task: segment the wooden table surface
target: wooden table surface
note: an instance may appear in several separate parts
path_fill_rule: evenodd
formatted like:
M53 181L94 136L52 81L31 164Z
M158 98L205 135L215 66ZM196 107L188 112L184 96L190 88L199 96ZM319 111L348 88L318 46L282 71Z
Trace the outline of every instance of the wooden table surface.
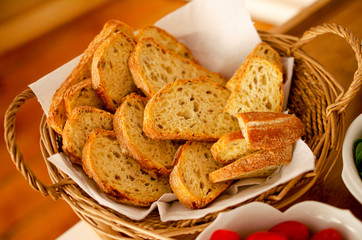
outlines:
M95 10L84 15L26 44L0 56L0 111L3 116L12 99L22 91L26 89L28 85L82 53L88 44L99 31L107 20L114 18L124 21L135 29L154 23L158 19L170 12L185 4L185 1L175 0L124 0L122 1L110 1ZM0 171L0 239L53 239L59 236L67 229L76 223L79 219L67 204L63 200L54 201L48 197L42 197L39 193L32 190L24 179L16 170L5 147L4 141L1 137L0 144L0 155L2 161ZM354 54L349 45L340 38L329 34L318 37L304 47L305 51L325 66L328 71L338 80L345 89L349 86L357 66ZM39 178L47 184L51 183L38 145L40 136L38 129L42 111L36 100L30 100L21 110L18 115L16 130L19 145L26 162ZM335 23L346 27L362 40L362 1L353 0L333 1L328 5L306 19L287 33L298 37L311 27L325 23ZM350 209L353 214L362 220L362 207L349 192L341 179L342 159L339 155L338 160L331 173L325 181L319 181L304 195L297 201L310 200L320 201L341 208ZM345 118L346 127L362 112L362 95L360 91L346 109Z

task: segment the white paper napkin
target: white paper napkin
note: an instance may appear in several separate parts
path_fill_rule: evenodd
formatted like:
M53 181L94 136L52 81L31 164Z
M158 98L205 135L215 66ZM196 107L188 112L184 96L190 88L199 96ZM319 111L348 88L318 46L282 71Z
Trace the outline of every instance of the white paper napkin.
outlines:
M294 146L292 162L278 171L267 179L263 178L247 179L240 180L236 182L212 203L203 209L191 210L180 203L175 195L171 193L163 195L157 202L155 202L148 208L135 207L113 201L109 198L96 186L95 182L88 177L81 168L70 163L69 159L62 153L56 154L47 159L51 162L72 179L88 194L100 204L110 208L134 220L141 220L157 207L160 215L161 221L170 221L186 219L197 219L203 217L209 213L220 211L224 209L238 204L256 196L290 180L296 177L300 174L314 169L314 157L308 146L300 139Z
M243 0L193 0L190 3L159 20L155 25L164 29L172 34L188 47L203 66L212 71L218 72L227 77L231 77L247 56L261 40L252 22Z
M220 72L227 76L231 76L247 56L260 41L250 20L250 16L241 0L193 0L192 2L179 9L157 22L158 26L162 27L177 37L188 46L203 65L213 71ZM109 207L134 220L141 220L157 207L162 221L200 218L209 213L222 210L256 196L303 173L314 169L314 156L306 144L300 140L295 144L292 162L267 180L263 179L241 180L233 185L205 209L191 210L182 205L173 194L167 194L163 196L149 208L134 207L116 202L110 199L96 187L94 182L87 177L81 168L72 165L64 154L55 154L48 159L70 177L88 194L102 205ZM46 114L48 111L54 92L67 77L73 68L78 64L80 55L58 69L30 85ZM284 60L288 78L285 84L285 93L289 92L293 63L293 58Z

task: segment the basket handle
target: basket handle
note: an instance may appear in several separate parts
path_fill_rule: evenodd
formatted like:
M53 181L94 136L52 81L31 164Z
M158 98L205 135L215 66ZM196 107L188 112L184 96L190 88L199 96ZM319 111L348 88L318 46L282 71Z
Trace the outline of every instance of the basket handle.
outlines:
M339 94L334 103L327 107L327 117L331 112L336 111L339 115L343 112L349 103L355 96L358 92L361 87L362 83L362 52L361 41L355 36L346 28L342 26L334 24L325 24L312 28L304 33L302 37L295 43L293 50L294 51L312 40L316 37L323 34L328 33L332 33L344 38L347 42L352 48L355 53L355 56L358 64L358 68L354 74L353 80L346 92L343 91Z
M15 97L13 101L10 105L5 114L4 123L5 133L4 135L7 148L11 156L12 160L15 165L17 169L25 178L33 189L40 192L44 196L50 195L54 200L58 199L61 195L60 194L59 187L68 182L61 182L48 186L44 184L38 179L30 168L25 164L23 156L18 147L16 140L15 127L16 115L21 107L26 101L35 97L35 95L31 89L26 89L22 93Z

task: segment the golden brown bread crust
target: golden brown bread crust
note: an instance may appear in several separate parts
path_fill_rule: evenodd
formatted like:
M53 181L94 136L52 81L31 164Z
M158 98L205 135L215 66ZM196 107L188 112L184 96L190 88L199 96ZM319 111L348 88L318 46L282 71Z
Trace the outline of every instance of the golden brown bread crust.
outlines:
M300 119L293 114L289 114L268 112L250 112L248 113L243 113L237 114L237 117L244 136L252 149L273 149L288 145L296 141L304 135L304 125Z
M94 166L94 161L91 152L92 147L93 149L94 140L101 134L106 136L111 139L116 140L115 132L101 129L94 129L89 136L87 141L83 148L82 161L82 167L86 174L95 181L98 186L101 190L107 194L107 196L117 201L125 203L134 205L132 200L128 195L123 194L109 186L104 181L104 179L93 169L96 169L96 166ZM140 205L147 206L150 204L146 203L140 203Z
M199 209L204 207L209 204L217 197L227 188L231 185L232 181L227 181L223 183L218 183L218 190L205 195L206 196L196 196L183 180L183 174L187 174L181 170L184 163L185 165L185 161L193 161L192 156L187 156L187 149L193 144L203 144L200 142L193 142L189 141L179 148L175 155L175 165L170 175L170 184L172 189L174 193L178 198L179 201L185 206L191 209ZM211 143L208 143L210 146L211 148Z
M162 146L172 144L172 142L167 140L159 142L156 140L150 139L140 142L134 142L138 140L131 138L133 137L129 134L131 131L136 132L136 129L126 129L130 127L130 125L127 121L126 115L128 110L127 110L131 105L132 100L140 102L144 107L147 103L147 98L141 97L135 93L131 93L126 97L124 98L122 103L115 113L114 118L113 124L116 135L119 142L121 146L123 146L127 149L127 153L137 161L140 165L143 170L152 176L157 177L164 177L169 175L171 171L173 166L172 162L169 163L169 165L164 165L156 161L161 158L168 159L172 160L173 154L169 156L169 152L163 151L160 157L152 158L151 152L147 153L141 148L152 144L153 149L162 151L163 150ZM138 122L138 119L134 119L134 122ZM141 129L142 131L142 126L139 126ZM137 107L139 106L131 106L133 107ZM144 138L148 138L145 135ZM139 144L137 147L137 143Z
M211 149L212 154L215 159L216 160L223 164L224 164L223 160L220 158L218 153L223 150L226 146L228 144L231 142L244 138L241 131L236 131L238 132L233 132L225 135L220 138L216 143L214 143Z
M189 66L195 70L200 71L199 76L195 76L195 78L201 76L208 77L216 82L218 81L223 87L226 83L226 79L219 73L211 72L205 68L188 59L183 58L174 52L165 48L165 47L156 42L153 38L143 38L137 43L133 51L130 56L129 61L129 67L136 85L141 89L146 96L150 98L160 90L153 86L150 79L146 75L141 65L145 63L140 59L143 55L142 51L144 47L151 47L153 46L159 50L164 55L171 56L172 59L176 59L181 62L185 62L185 65ZM165 82L164 86L165 85L171 82ZM178 66L175 66L175 69L178 69ZM179 76L179 78L184 78L181 76ZM152 56L149 57L152 58Z
M83 116L89 114L96 114L101 117L101 115L110 120L111 124L110 125L110 129L105 130L113 130L113 114L100 109L95 108L86 106L79 106L74 108L71 116L67 120L64 128L62 133L63 143L62 147L64 152L68 155L70 160L74 163L80 165L82 164L82 150L84 146L85 140L82 146L80 146L79 143L82 142L79 138L87 138L87 137L93 129L89 128L94 126L79 124L83 120ZM96 124L96 122L90 123L95 126L101 124ZM78 129L83 126L83 129ZM102 128L99 125L98 128Z
M94 53L98 47L107 37L116 32L122 31L127 33L133 38L134 36L132 28L126 24L117 20L109 20L104 26L100 33L94 38L82 55L79 63L67 78L56 91L54 95L50 106L48 111L47 122L57 133L62 134L62 131L67 118L65 106L64 101L64 94L68 88L81 81L87 78L91 77L91 66L92 60Z
M145 80L144 72L142 71L138 71L138 69L141 69L137 61L136 63L136 55L135 48L131 53L128 61L128 65L135 83L139 89L141 89L144 94L148 97L152 97L151 93L151 90L149 85L148 82L143 81L144 78ZM137 48L137 43L136 46Z
M215 183L232 180L253 177L264 177L268 176L280 165L285 165L289 164L292 159L293 147L291 144L277 149L269 150L261 150L254 153L246 156L211 173L209 175L211 182Z
M114 113L121 102L121 99L130 93L136 91L136 86L129 71L128 62L129 55L132 51L135 45L134 39L131 38L122 32L118 32L110 36L103 41L94 53L91 70L93 87L98 95L103 99L105 106L107 110ZM116 94L114 94L114 89L119 89ZM124 59L126 64L123 64Z
M72 111L74 107L83 105L84 106L88 106L95 107L101 109L103 108L103 101L98 96L95 92L92 87L92 82L90 78L88 78L72 86L65 92L64 96L64 100L66 111L67 116L70 116ZM86 96L88 98L83 98Z
M260 56L264 57L265 56L269 56L266 58L271 58L273 59L268 61L270 61L276 65L280 70L282 73L284 70L284 68L282 60L278 52L268 44L265 42L261 42L256 46L250 54L250 56ZM262 53L259 52L262 51Z
M242 157L252 153L256 151L251 149L250 148L248 144L241 131L237 131L239 132L234 132L227 134L226 134L219 139L216 143L214 143L211 149L212 154L215 160L219 162L224 165L226 165Z
M246 112L281 112L282 110L284 97L283 82L283 77L282 73L276 65L259 56L249 56L237 70L233 77L227 83L234 82L232 88L226 84L226 88L232 92L225 107L224 111L236 116L237 113Z
M148 33L152 33L151 34L156 32L162 41L157 41L160 39L155 38L155 41L160 43L160 44L165 46L168 49L174 51L179 55L187 59L189 59L193 61L198 64L200 64L199 63L194 56L188 47L180 42L172 35L165 30L161 28L151 25L144 27L140 29L135 37L135 41L137 42L141 40L142 38L153 37L148 34ZM179 49L173 49L172 46L168 46L162 43L165 42L165 43L169 42Z
M130 205L142 207L146 207L150 206L153 202L158 200L158 198L153 198L149 196L145 198L141 198L133 196L132 193L126 192L122 192L122 190L118 189L105 179L95 165L95 161L94 157L92 153L92 148L96 148L95 143L95 139L100 136L102 137L106 137L113 141L117 142L116 136L114 132L101 129L95 129L89 136L87 141L83 149L83 156L82 160L83 162L82 166L87 175L94 180L100 189L107 194L108 197L116 201ZM167 179L165 177L164 182L167 183ZM134 160L129 158L128 161L132 161Z
M179 79L172 83L168 84L165 86L151 98L147 104L145 111L143 129L147 136L154 139L164 140L165 139L193 140L196 141L216 141L227 132L214 134L216 133L209 131L204 131L202 132L196 127L192 129L190 128L187 129L183 128L179 132L173 131L166 131L160 130L157 126L158 122L156 120L155 114L158 104L162 99L166 92L171 91L178 86L183 86L202 85L211 86L210 89L219 91L225 95L230 93L226 89L219 84L211 80L204 78L200 78L198 79ZM218 106L210 106L214 109L212 113L207 113L208 117L210 115L216 116L218 113L223 114L222 109L218 109ZM229 127L233 130L228 132L235 131L239 129L238 125L234 123L233 119L227 122ZM195 95L195 102L197 101L199 96ZM205 104L211 104L209 103L205 101ZM215 126L207 125L211 127L210 128ZM202 103L202 96L200 100ZM204 125L207 123L205 121ZM232 116L229 117L233 118Z
M245 70L246 64L249 58L257 56L262 57L269 61L277 66L282 73L284 72L284 68L283 64L282 59L277 51L268 44L264 42L260 42L247 57L243 63L228 82L225 86L225 87L231 91L235 91L237 84L238 86L238 80Z

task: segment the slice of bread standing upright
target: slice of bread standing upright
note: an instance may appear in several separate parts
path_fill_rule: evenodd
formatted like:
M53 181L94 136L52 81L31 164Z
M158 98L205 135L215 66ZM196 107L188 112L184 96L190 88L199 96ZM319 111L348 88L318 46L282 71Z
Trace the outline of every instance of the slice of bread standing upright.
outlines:
M157 42L162 45L167 49L172 51L176 53L180 56L193 61L197 63L198 62L193 55L189 48L180 42L173 36L165 30L155 26L145 26L139 30L135 37L136 42L140 41L141 39L148 38L152 38Z
M277 51L268 44L264 42L262 42L258 44L248 56L247 58L249 58L255 56L259 56L264 58L277 66L282 73L284 72L284 68L283 64L282 59ZM240 77L246 64L245 65L246 59L244 62L235 73L232 77L233 78L229 79L225 86L225 87L231 91L234 91L238 82L238 80Z
M73 163L81 165L82 153L83 148L88 136L92 131L93 129L98 128L108 130L113 130L113 114L100 109L95 108L86 106L79 106L74 108L71 116L67 120L63 132L62 136L63 140L63 151L68 155L70 159Z
M92 79L93 87L98 95L103 99L106 109L114 113L119 105L120 105L122 98L132 92L136 91L137 88L134 82L128 66L128 59L135 46L135 41L122 32L118 32L110 36L106 39L103 42L97 49L94 55L92 66Z
M170 175L170 184L174 193L182 204L191 209L197 209L202 208L209 204L227 188L229 187L232 181L214 184L209 180L209 174L223 166L213 159L210 149L213 143L203 142L188 142L179 149L175 156L176 165Z
M151 97L159 91L164 86L179 79L197 78L203 76L208 78L224 86L226 83L226 79L219 74L212 72L190 60L184 58L176 54L175 52L168 50L163 46L159 44L152 38L144 38L139 41L136 46L129 59L129 66L134 80L137 86L143 91L146 96Z
M171 140L155 140L147 137L143 131L143 127L144 111L147 99L140 96L134 93L133 93L125 97L115 114L113 124L116 135L121 145L127 149L130 156L137 160L144 171L155 177L168 176L172 169L174 156L179 144Z
M93 58L94 53L100 44L108 37L113 34L118 32L122 32L126 33L129 37L134 38L134 31L131 27L124 23L120 21L116 20L109 20L103 27L101 31L93 40L88 46L82 55L78 64L67 78L56 91L52 99L52 101L48 111L47 122L57 133L62 134L63 128L68 116L67 116L65 107L64 98L64 94L70 87L79 82L91 77L91 66Z
M154 178L143 171L137 162L130 157L124 154L117 140L114 132L95 128L89 136L83 150L83 170L96 182L100 189L108 195L112 199L119 202L141 207L145 207L149 206L160 198L163 194L172 192L167 178Z
M235 89L231 94L226 104L225 111L235 116L237 113L250 112L281 112L282 110L284 94L283 91L283 77L281 72L276 65L268 61L261 57L255 56L257 57L251 57L246 60L245 67L241 66L243 72L240 74L240 78L238 79L238 83Z
M228 90L213 81L205 79L181 79L167 85L154 95L147 104L145 109L143 129L147 136L156 139L176 139L206 141L216 141L225 134L237 131L240 129L236 118L227 113L223 113L223 109L230 94Z

